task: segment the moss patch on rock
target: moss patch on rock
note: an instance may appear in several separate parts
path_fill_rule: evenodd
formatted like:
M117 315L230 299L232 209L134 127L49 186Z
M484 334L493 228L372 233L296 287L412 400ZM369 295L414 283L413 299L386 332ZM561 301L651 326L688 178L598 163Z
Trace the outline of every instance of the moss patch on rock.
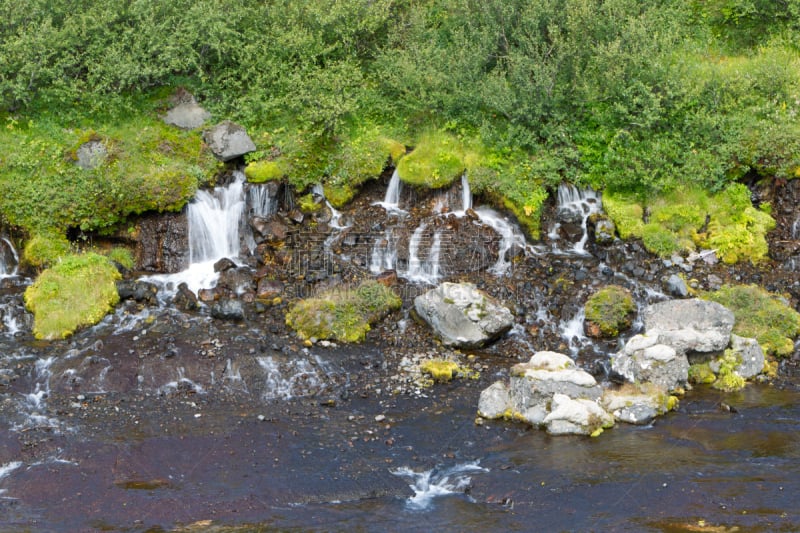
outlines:
M794 340L800 333L800 314L788 305L785 299L754 285L725 285L717 291L702 293L701 298L722 304L733 312L735 317L733 333L743 337L756 338L766 354L782 357L792 355L794 348Z
M24 296L25 305L34 315L34 335L39 339L54 339L65 338L73 333L79 327L96 324L110 311L119 300L115 281L120 278L119 272L107 258L94 252L77 255L68 255L52 267L44 271L31 286L26 289Z
M374 281L367 281L352 289L336 289L324 292L316 297L298 301L291 305L286 315L286 324L297 332L298 337L305 339L330 339L346 342L358 342L363 341L371 325L402 305L402 300L389 288Z
M724 351L723 357L719 360L720 366L717 378L712 384L713 388L727 392L739 390L745 386L745 379L737 373L736 369L741 363L741 358L737 353L730 349Z
M283 167L279 161L269 160L261 160L249 163L245 168L245 175L248 181L252 183L263 183L269 181L278 180L282 179L285 174Z
M37 268L44 268L55 263L62 257L70 253L70 244L64 235L53 231L49 232L34 234L26 243L22 255L22 262L27 265Z
M402 158L397 167L401 180L409 184L429 188L441 188L449 185L463 174L467 167L465 160L464 147L458 139L444 132L433 132L420 137L417 144L411 153Z
M603 195L602 199L603 207L605 211L614 223L620 238L624 239L635 238L641 238L643 233L644 225L643 217L644 213L643 207L633 195L608 193Z
M690 383L697 384L711 384L718 378L710 367L708 363L700 363L689 366L688 379Z
M618 335L620 331L629 328L632 323L636 309L636 305L630 292L622 287L611 285L598 291L588 298L584 308L587 334L596 337L613 337Z

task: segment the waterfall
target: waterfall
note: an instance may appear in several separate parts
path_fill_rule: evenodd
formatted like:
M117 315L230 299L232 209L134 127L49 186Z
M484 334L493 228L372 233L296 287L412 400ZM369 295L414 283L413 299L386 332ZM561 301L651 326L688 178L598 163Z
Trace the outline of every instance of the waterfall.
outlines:
M508 251L515 245L519 246L527 250L528 248L525 238L521 231L495 211L489 208L481 206L476 211L481 222L493 229L501 238L498 250L498 258L496 262L489 270L494 274L500 276L507 273L511 265L510 261L506 257Z
M240 247L239 226L245 205L243 190L244 174L238 171L234 175L234 181L226 187L217 187L212 191L201 190L197 192L195 199L188 207L189 253L190 263L199 263L218 260L227 257L231 258L238 257Z
M406 212L400 208L400 204L402 189L402 183L398 171L395 169L391 177L383 202L377 202L372 205L380 205L389 213L401 214Z
M582 235L578 242L573 245L572 251L580 255L587 255L588 253L585 249L585 245L588 240L587 222L591 215L602 211L602 206L600 194L590 188L580 189L568 184L563 184L558 187L557 200L557 212L560 219L580 221ZM557 239L557 227L554 227L548 236Z
M378 274L386 270L392 270L396 268L397 258L397 243L393 233L392 228L387 228L383 239L378 239L372 249L370 268L370 272L374 274Z
M411 281L432 284L437 284L439 277L439 273L440 267L439 260L441 244L441 235L438 231L434 233L432 243L428 253L427 259L423 261L419 257L419 249L427 224L423 223L414 231L409 242L409 252L408 271L399 274L403 277Z
M472 202L473 200L469 182L466 171L462 176L461 181L462 189L461 193L462 205L462 212L466 212L468 210L472 208Z
M251 184L247 189L247 204L248 210L251 216L267 217L278 211L278 201L276 197L272 196L270 188L268 186L257 184Z
M0 238L0 278L14 276L17 272L17 267L19 262L19 258L13 245L9 239L2 237L4 238Z
M312 193L322 199L331 213L330 227L337 230L345 229L351 227L348 225L342 225L340 221L342 216L340 212L333 207L324 194L324 187L320 184L313 185Z

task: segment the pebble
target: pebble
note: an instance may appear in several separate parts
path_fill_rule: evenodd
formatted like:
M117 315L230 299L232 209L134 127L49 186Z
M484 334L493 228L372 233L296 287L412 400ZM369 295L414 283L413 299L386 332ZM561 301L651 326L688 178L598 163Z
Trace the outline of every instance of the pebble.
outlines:
M386 416L382 414L380 415L375 416L375 421L377 422L381 422L385 420L386 418Z

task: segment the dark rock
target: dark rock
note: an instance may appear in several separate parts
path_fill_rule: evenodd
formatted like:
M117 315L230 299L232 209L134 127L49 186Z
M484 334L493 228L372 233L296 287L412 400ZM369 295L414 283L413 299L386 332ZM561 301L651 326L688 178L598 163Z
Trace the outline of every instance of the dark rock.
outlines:
M236 263L232 260L228 258L222 258L213 264L214 272L218 273L223 272L236 268Z
M243 320L245 316L244 313L244 308L241 301L234 299L223 299L214 303L210 308L211 316L218 319L237 321Z
M121 300L132 299L138 302L145 302L152 305L157 303L157 298L158 288L155 284L143 281L133 280L122 280L117 283L117 290Z
M301 210L297 209L292 209L288 214L289 220L296 224L301 224L304 220L305 216Z
M142 217L137 224L134 231L131 235L136 242L135 254L136 258L136 269L155 272L168 273L182 271L188 264L188 223L185 215L180 213L164 213Z
M250 224L255 234L257 242L277 243L286 240L289 230L288 226L281 221L276 217L265 218L256 216L251 218Z
M241 267L224 270L220 275L217 285L217 289L225 289L236 295L240 295L249 292L253 292L254 288L254 283L252 273L248 267Z
M665 282L665 286L668 293L672 295L677 297L684 298L689 295L689 289L684 279L679 276L673 273Z
M173 298L172 303L173 306L181 310L188 311L192 311L197 309L198 305L197 297L195 295L188 287L187 283L182 283L178 285L176 294Z
M215 157L225 162L235 159L256 150L256 146L250 138L243 127L230 121L225 121L204 132L203 138Z

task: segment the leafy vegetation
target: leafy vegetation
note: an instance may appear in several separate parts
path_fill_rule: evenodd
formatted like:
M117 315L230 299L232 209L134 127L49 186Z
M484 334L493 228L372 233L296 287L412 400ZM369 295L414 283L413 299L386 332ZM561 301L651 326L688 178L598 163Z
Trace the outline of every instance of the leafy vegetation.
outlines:
M629 291L619 286L610 285L594 293L587 301L584 307L587 333L592 336L599 337L613 337L618 335L620 331L631 326L636 307L633 298Z
M296 331L298 336L304 339L332 339L344 342L362 342L370 328L370 324L382 319L386 314L402 305L401 299L389 288L375 281L367 281L353 289L335 289L322 293L316 297L298 301L291 306L286 315L286 324Z
M34 335L40 339L57 339L69 337L78 327L96 324L110 311L119 300L115 282L121 275L106 257L93 253L86 253L78 255L68 255L52 267L42 272L34 283L26 289L24 296L25 305L34 315Z
M758 260L766 254L761 236L771 223L730 185L746 179L792 179L800 176L800 22L800 0L637 1L543 0L445 0L421 3L396 0L322 3L309 0L250 2L187 0L123 3L105 0L89 3L36 0L22 3L0 0L4 31L0 37L0 216L32 235L75 228L85 231L111 231L129 216L147 210L178 210L215 167L195 133L165 127L156 118L166 105L163 96L182 86L215 115L243 123L259 148L249 159L248 176L253 182L286 177L299 193L322 181L334 206L347 202L363 182L378 175L390 161L408 182L440 187L466 169L477 191L513 212L532 236L538 236L538 217L548 189L563 181L602 188L621 236L641 236L650 249L664 255L703 243L718 250L725 261ZM708 201L709 225L668 204L685 205L684 191L727 195L737 210L716 210ZM81 170L72 163L76 148L89 139L102 143L108 153L107 161L95 170Z
M733 333L745 337L757 339L765 353L781 357L792 355L794 348L793 340L800 334L800 314L793 309L778 295L770 293L754 285L726 285L717 291L704 293L702 298L720 303L732 311L735 317Z

